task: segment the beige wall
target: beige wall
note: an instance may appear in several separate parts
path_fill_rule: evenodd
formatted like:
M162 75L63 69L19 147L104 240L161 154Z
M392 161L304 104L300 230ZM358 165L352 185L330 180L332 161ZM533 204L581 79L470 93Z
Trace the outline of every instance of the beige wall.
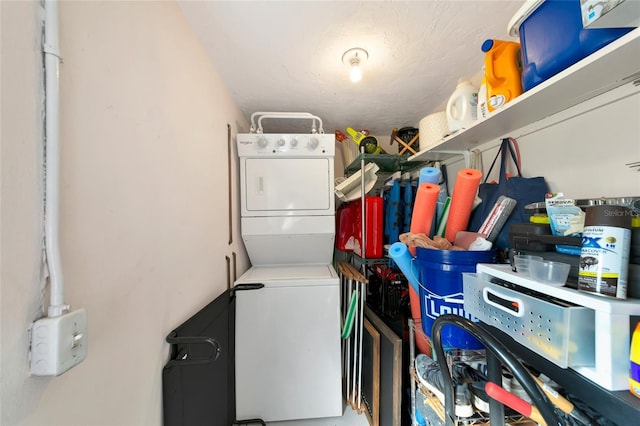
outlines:
M628 167L627 163L637 161L640 156L640 93L629 84L615 92L602 95L552 117L518 130L509 135L517 138L522 156L522 172L524 177L544 176L551 191L564 193L566 197L577 199L609 197L639 196L640 174L636 169ZM483 154L484 169L487 173L501 140L496 140L479 147ZM450 163L450 184L452 189L457 171L465 165L461 160ZM489 178L497 180L499 175L499 161Z
M174 1L60 2L60 48L64 61L60 68L61 102L61 198L60 243L65 285L65 300L73 309L86 308L89 322L88 359L60 377L29 377L27 327L39 315L44 299L41 295L42 200L43 194L42 85L39 1L0 2L2 32L1 235L1 425L158 425L162 423L161 372L170 352L164 337L227 287L225 257L238 252L238 274L248 266L235 219L234 243L228 246L227 171L227 122L234 132L247 130L247 125ZM233 161L234 194L237 190L237 160ZM234 195L235 216L238 202Z

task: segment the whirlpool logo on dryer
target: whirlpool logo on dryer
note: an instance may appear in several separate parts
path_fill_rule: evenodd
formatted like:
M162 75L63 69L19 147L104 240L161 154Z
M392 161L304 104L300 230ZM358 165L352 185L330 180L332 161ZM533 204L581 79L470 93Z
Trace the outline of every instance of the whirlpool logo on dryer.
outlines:
M479 320L464 310L463 293L461 292L448 295L440 295L432 293L427 290L423 297L423 308L424 312L427 317L435 320L439 316L445 314L452 314L464 317L474 322L478 322Z

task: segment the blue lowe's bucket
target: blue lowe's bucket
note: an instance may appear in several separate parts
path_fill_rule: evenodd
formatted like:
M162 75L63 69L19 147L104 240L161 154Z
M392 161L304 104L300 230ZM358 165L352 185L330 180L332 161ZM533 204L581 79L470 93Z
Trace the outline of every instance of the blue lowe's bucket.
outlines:
M496 263L496 251L472 251L440 250L417 248L415 263L419 272L419 284L420 306L423 330L430 338L432 325L436 318L443 314L456 314L467 318L475 322L479 322L476 318L464 311L462 272L475 272L477 263ZM442 344L444 348L473 349L481 349L485 347L471 335L455 326L445 325L441 331Z

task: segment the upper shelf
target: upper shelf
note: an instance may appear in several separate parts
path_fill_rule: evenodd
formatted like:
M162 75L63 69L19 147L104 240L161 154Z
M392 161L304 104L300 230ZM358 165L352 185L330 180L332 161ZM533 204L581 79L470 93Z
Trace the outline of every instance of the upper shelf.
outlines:
M632 31L509 102L506 106L492 113L488 118L476 122L468 128L446 138L436 146L419 152L408 158L412 161L443 160L454 153L473 149L481 144L507 135L511 132L555 114L623 85L640 79L640 27Z
M417 160L413 161L406 157L390 154L360 154L352 163L347 166L344 171L345 175L349 175L361 169L361 161L363 160L367 163L373 162L379 166L380 173L389 173L397 171L409 171L418 166L422 166L422 161Z

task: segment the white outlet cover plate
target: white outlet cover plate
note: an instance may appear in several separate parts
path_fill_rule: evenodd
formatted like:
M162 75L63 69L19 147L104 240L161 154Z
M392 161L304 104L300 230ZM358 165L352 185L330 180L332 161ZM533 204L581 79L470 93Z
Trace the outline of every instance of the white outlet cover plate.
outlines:
M31 356L31 374L41 376L58 376L86 359L88 342L87 335L87 316L84 308L55 317L45 317L34 322L32 327Z

